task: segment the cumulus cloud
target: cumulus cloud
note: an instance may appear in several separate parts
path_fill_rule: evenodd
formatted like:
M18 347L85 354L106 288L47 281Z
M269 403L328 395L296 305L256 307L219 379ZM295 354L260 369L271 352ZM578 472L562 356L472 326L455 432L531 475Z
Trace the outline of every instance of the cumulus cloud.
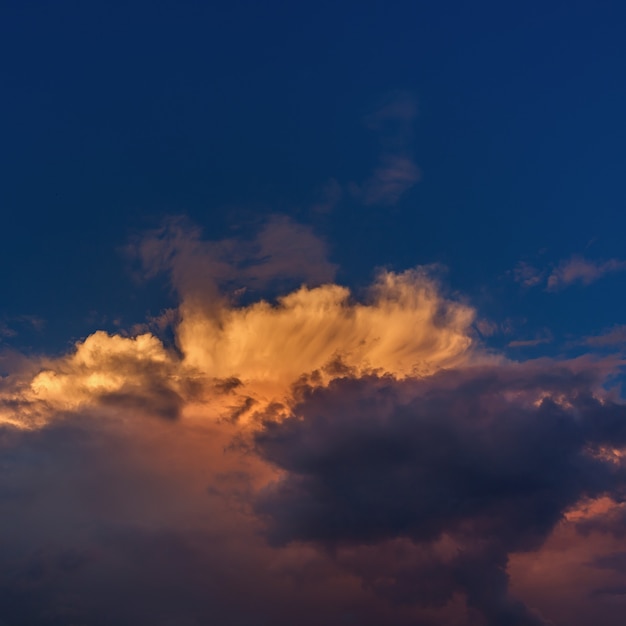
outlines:
M94 332L61 358L7 356L0 381L0 598L5 623L31 626L131 624L228 626L236 624L400 626L533 625L549 623L585 626L584 618L563 619L564 612L519 584L545 558L543 546L566 534L568 547L624 532L626 408L609 381L622 365L618 357L513 362L483 349L474 336L475 310L446 294L429 267L379 274L362 299L331 280L334 270L322 242L307 228L276 216L252 237L208 242L189 224L176 220L134 244L146 272L167 273L180 298L179 306L149 321L135 336ZM591 591L626 584L606 559L607 546L582 559L578 576ZM284 294L274 299L241 303L232 292L240 288L265 289L269 284ZM607 594L580 594L566 604L600 602ZM154 333L172 326L175 346L167 347ZM606 626L622 623L608 616Z
M160 340L148 333L129 338L98 331L77 344L74 352L59 359L42 359L32 364L25 374L16 373L5 380L0 397L0 422L26 428L36 428L46 423L51 416L80 410L94 406L125 409L173 419L178 417L183 404L183 393L187 398L192 394L193 377L182 378L176 371L176 357L166 350ZM37 366L37 374L31 371Z
M538 549L569 508L581 500L622 491L626 485L626 466L595 453L603 445L623 447L626 442L626 406L598 396L599 380L593 369L577 371L566 364L542 362L502 367L480 367L462 371L442 371L426 379L398 381L382 377L334 380L328 387L304 390L301 401L287 420L269 423L255 438L257 451L285 473L258 497L257 510L270 521L270 539L279 546L296 540L341 547L409 539L418 547L413 565L387 575L379 573L385 592L408 603L446 605L458 591L466 594L469 606L479 609L490 625L547 623L507 595L506 565L510 553ZM454 548L441 551L442 540Z
M294 384L304 376L312 376L322 385L348 371L359 377L367 373L388 374L398 378L427 375L444 367L451 367L475 358L471 330L475 310L465 304L444 298L428 267L399 273L381 272L364 301L356 301L347 288L334 284L300 288L272 303L262 300L238 307L223 296L207 303L201 283L197 286L178 276L178 260L172 260L175 285L181 280L185 292L176 315L167 311L166 323L175 323L176 350L168 349L149 331L131 338L99 331L76 344L74 352L62 358L41 360L37 375L15 376L5 381L6 392L0 398L0 415L5 422L32 428L45 421L49 415L93 405L113 407L121 405L176 419L188 402L207 402L219 413L236 406L240 417L256 412L266 406L289 402ZM192 262L186 257L182 266L194 276ZM209 293L216 285L207 280Z
M188 363L208 376L220 378L236 377L260 395L287 393L291 385L304 375L316 371L319 377L333 377L345 367L359 375L371 371L378 371L399 377L428 374L442 367L450 367L469 358L472 344L470 328L475 314L470 307L441 297L436 284L424 269L398 274L383 272L371 289L369 301L361 302L353 301L349 290L337 285L326 285L311 289L306 286L279 299L275 306L263 301L245 307L222 309L218 316L211 317L192 300L181 305L182 320L178 330L178 344Z

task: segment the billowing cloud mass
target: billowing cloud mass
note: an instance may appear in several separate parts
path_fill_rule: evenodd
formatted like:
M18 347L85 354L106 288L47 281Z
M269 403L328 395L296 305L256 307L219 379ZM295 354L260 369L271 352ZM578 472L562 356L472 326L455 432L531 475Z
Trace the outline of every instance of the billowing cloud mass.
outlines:
M97 330L60 358L21 358L0 382L0 623L11 625L230 625L355 624L360 626L587 625L591 616L602 616L602 624L617 626L622 621L603 607L626 586L626 571L617 549L625 534L626 454L626 407L612 381L622 366L620 358L585 355L576 359L512 362L483 348L474 335L475 310L466 303L446 296L431 267L380 273L362 298L332 280L335 272L322 243L309 228L276 216L254 237L209 243L191 225L176 220L136 242L135 251L147 275L168 275L181 303L161 321L174 324L175 345L164 344L156 332L111 335ZM577 594L548 590L549 577L576 586ZM253 297L237 296L246 287Z
M262 492L256 508L270 520L269 539L278 544L298 540L342 547L408 538L424 550L407 571L378 572L371 581L392 597L399 596L405 602L444 605L458 592L465 592L469 606L479 609L489 624L544 624L543 620L506 595L507 579L505 571L509 553L538 549L565 513L583 499L594 499L624 490L626 477L621 459L606 458L603 451L610 446L623 447L626 442L626 406L596 395L599 380L592 367L577 372L573 364L538 363L441 371L424 379L350 378L334 381L326 388L306 389L292 416L281 422L271 422L255 436L258 452L285 471L285 475ZM437 581L434 589L419 590L424 580ZM439 551L439 543L445 538L448 550Z

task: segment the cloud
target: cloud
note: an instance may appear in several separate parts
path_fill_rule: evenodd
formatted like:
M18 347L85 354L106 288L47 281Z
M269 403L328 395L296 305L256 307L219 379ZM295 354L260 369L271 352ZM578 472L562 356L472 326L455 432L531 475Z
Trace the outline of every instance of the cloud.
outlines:
M275 215L266 221L255 236L250 238L233 238L216 241L204 241L200 229L181 217L168 219L163 226L139 238L128 249L129 254L140 260L145 276L152 277L162 273L169 273L173 286L184 297L202 294L206 303L212 301L216 303L220 298L220 288L244 288L260 290L272 286L284 287L302 283L319 284L332 281L337 267L328 261L326 244L308 227L297 223L285 216Z
M192 225L178 220L134 243L145 273L167 273L180 299L180 305L147 322L138 334L94 332L59 358L6 355L0 380L0 603L6 623L34 626L130 624L231 626L235 624L401 626L536 625L549 623L586 626L586 616L564 619L570 605L594 612L607 595L592 591L622 586L621 571L600 565L626 531L622 504L626 486L626 407L609 382L623 364L618 357L513 362L485 350L475 336L476 310L446 294L430 267L380 273L361 299L331 279L325 248L308 228L277 217L262 225L257 236L206 242ZM546 578L531 569L549 562L553 575L567 576L569 563L554 564L551 541L566 535L560 555L587 547L585 574L577 570L579 593L555 606L518 583ZM271 301L255 297L242 304L235 290L271 288L282 294ZM168 348L154 333L171 328L175 344ZM617 618L600 613L606 626L620 626Z
M321 190L319 199L310 207L313 213L322 214L331 212L341 201L347 192L365 206L394 206L422 177L422 173L415 161L413 151L415 121L417 117L417 103L412 94L404 92L394 92L386 97L375 110L364 117L363 122L366 128L375 134L381 147L377 163L370 175L364 180L360 182L341 183L334 178L329 179Z
M515 348L536 347L536 346L552 342L553 337L549 330L547 330L532 339L520 340L512 340L506 345L511 348Z
M320 385L349 371L359 376L372 371L400 378L427 375L443 367L452 367L473 358L471 328L475 313L471 307L442 297L437 283L427 267L399 273L381 272L364 302L354 301L349 290L333 283L312 288L304 287L279 298L275 305L263 300L244 306L234 306L223 296L209 303L184 281L185 294L176 316L168 311L165 321L175 324L176 350L166 349L158 338L148 331L131 338L99 331L76 344L74 352L62 358L42 360L35 375L30 372L5 381L6 392L0 395L0 417L4 422L31 428L47 421L47 415L95 405L111 409L121 406L174 419L180 416L187 402L206 401L220 414L241 408L240 417L252 414L264 406L289 401L292 386L304 376L314 376ZM219 394L223 381L238 381ZM193 275L193 263L186 259L184 268ZM210 294L214 286L206 280Z
M45 321L40 317L32 315L20 315L8 318L0 319L0 343L1 341L15 337L21 333L24 329L29 330L41 331L45 325Z
M377 133L381 143L382 151L378 164L369 178L361 184L351 184L351 191L367 205L380 205L387 206L396 204L406 192L414 186L421 178L421 171L414 161L412 151L414 125L417 114L417 103L409 93L394 93L377 110L365 117L365 125L371 130Z
M348 289L335 285L326 285L311 289L304 287L282 298L273 306L263 301L241 308L225 308L214 318L192 301L181 305L182 320L178 329L178 344L188 364L208 376L219 378L235 377L247 383L247 388L260 396L287 394L291 385L304 375L314 372L325 380L346 368L359 374L377 371L399 377L428 374L442 367L450 367L471 357L472 340L470 330L475 311L463 304L442 298L435 282L424 269L400 273L382 273L370 290L370 298L364 302L354 302Z
M626 342L626 325L617 325L601 335L590 336L585 339L585 343L590 346L597 347L612 347L623 346Z
M545 273L536 269L536 268L524 261L520 261L513 271L513 274L515 281L520 283L526 287L533 287L539 285L544 280Z
M392 205L397 203L405 192L421 179L421 172L410 157L402 155L384 155L370 178L361 186L360 193L365 205Z
M513 271L514 280L529 288L545 284L545 290L549 292L559 291L574 284L590 285L608 274L626 270L626 261L615 259L604 261L597 261L586 259L578 254L563 260L551 269L545 269L541 270L523 261L519 262Z
M576 283L579 283L586 286L598 280L608 274L626 270L626 262L615 259L612 259L604 262L588 260L580 256L574 256L569 259L561 262L552 272L547 279L547 291L556 291Z
M269 520L271 541L280 546L295 541L311 542L336 548L377 544L405 538L419 547L414 566L390 573L380 572L387 593L405 602L445 604L458 592L466 593L469 605L479 610L490 625L547 623L507 595L506 564L510 553L538 549L566 512L582 498L618 492L626 486L626 467L612 463L593 452L601 445L626 445L626 408L599 395L599 380L592 367L584 372L568 365L546 361L516 365L472 368L462 371L441 371L425 379L400 381L384 378L343 379L330 382L329 387L305 390L291 417L281 422L270 421L255 437L257 452L284 472L280 479L265 489L257 500L257 510ZM425 579L434 587L422 594L405 590L419 587ZM444 539L454 547L446 552L436 546Z
M176 362L175 356L168 352L157 338L149 334L128 338L99 331L78 343L73 354L54 360L42 359L32 364L25 374L15 374L4 381L4 388L0 393L0 422L26 428L36 428L46 423L50 415L61 414L93 406L126 409L172 419L177 418L184 402L181 393L190 396L193 385L192 379L183 380L175 374Z

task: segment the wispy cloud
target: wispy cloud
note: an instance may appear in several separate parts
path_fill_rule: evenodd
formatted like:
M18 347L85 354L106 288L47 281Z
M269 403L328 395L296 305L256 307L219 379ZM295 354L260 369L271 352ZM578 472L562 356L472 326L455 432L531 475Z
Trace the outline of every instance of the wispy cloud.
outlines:
M421 171L414 161L412 150L415 120L417 116L417 102L409 93L395 93L383 105L364 119L365 125L371 130L377 133L380 139L382 150L379 163L375 168L371 176L361 184L352 184L351 191L367 205L392 205L397 203L405 193L421 179Z
M535 347L540 345L549 343L553 341L553 334L547 330L531 339L524 339L512 340L506 345L511 348L516 348Z
M520 261L514 269L513 274L515 281L522 284L525 287L534 287L540 285L544 279L545 275L545 271L541 271L525 261Z
M581 256L574 256L569 259L563 261L552 271L547 280L547 291L557 291L575 283L579 283L583 285L588 285L596 281L610 273L619 272L626 270L626 261L615 259L611 259L607 261L595 261L586 259Z
M45 322L41 317L33 315L19 315L1 319L0 320L0 341L18 336L25 330L40 332L45 327Z
M235 237L217 241L203 240L201 230L181 216L167 220L162 227L138 238L128 249L129 254L141 262L143 271L149 278L161 273L168 273L175 289L181 294L211 294L211 298L219 299L219 290L224 287L262 289L272 285L283 287L287 284L291 286L305 283L313 285L332 281L337 267L328 260L328 252L325 242L315 234L310 227L297 223L282 214L269 217L253 237Z
M551 268L540 269L524 261L519 262L513 271L515 281L529 288L544 285L546 291L553 292L559 291L575 284L586 286L591 284L609 274L626 270L626 262L618 259L611 259L604 261L587 259L579 255L573 255L572 257L562 260Z
M618 325L601 334L587 337L584 341L587 345L597 347L617 347L626 345L626 325Z
M382 155L380 163L371 176L360 188L363 200L366 205L392 205L397 203L405 192L421 179L421 171L409 156L403 155Z

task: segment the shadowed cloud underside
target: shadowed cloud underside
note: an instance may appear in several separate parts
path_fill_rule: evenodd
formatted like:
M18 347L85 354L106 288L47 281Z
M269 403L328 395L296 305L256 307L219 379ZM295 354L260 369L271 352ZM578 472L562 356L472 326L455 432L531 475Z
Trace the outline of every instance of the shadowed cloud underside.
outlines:
M0 510L3 522L2 598L9 624L111 623L198 624L294 624L472 624L529 626L550 623L550 605L524 584L528 570L525 553L541 563L543 546L568 533L577 546L598 537L617 538L625 488L626 408L609 384L623 363L618 356L512 361L482 345L473 329L477 313L467 302L445 295L435 267L381 273L361 299L333 281L322 243L308 228L275 216L242 245L249 257L242 272L238 241L207 242L189 225L174 220L135 243L134 250L148 276L168 275L181 304L141 334L94 332L63 357L26 359L0 383L1 444L5 463L0 485ZM606 546L586 572L590 598L606 597L605 571L622 571L607 563ZM274 298L238 303L241 287L285 284L312 281ZM282 243L297 240L319 262L312 271L289 259L299 252ZM157 334L171 325L174 342L164 342Z

